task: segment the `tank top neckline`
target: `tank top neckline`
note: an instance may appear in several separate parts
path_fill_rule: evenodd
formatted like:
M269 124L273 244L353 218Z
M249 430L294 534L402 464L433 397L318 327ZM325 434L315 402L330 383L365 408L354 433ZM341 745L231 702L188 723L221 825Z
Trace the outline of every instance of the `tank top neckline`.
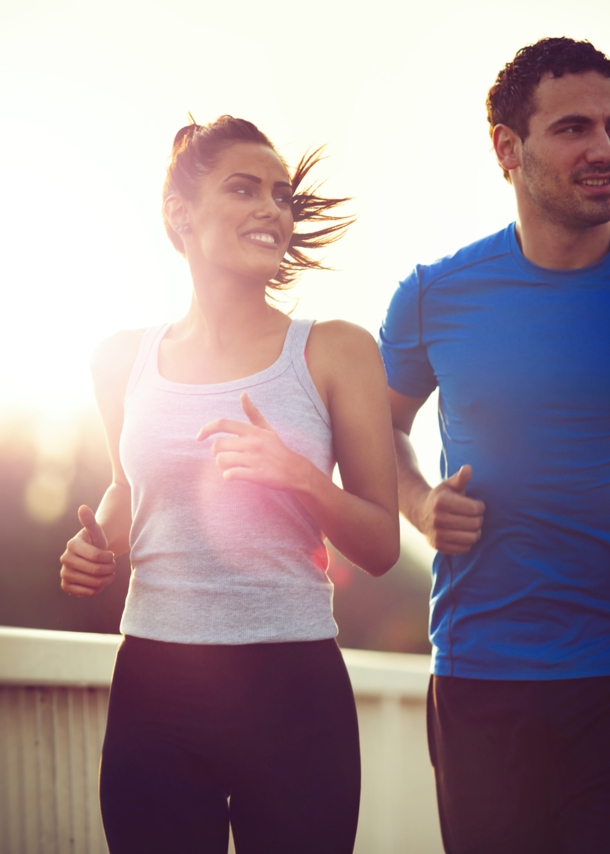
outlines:
M157 387L174 393L193 394L215 394L248 388L268 381L278 376L288 368L292 361L292 344L298 329L307 326L308 331L315 321L303 319L291 319L285 337L282 349L276 361L263 370L241 378L217 383L197 384L175 382L164 378L159 371L158 360L158 353L161 342L172 324L171 322L164 324L158 328L151 349L149 359L149 368L152 380Z

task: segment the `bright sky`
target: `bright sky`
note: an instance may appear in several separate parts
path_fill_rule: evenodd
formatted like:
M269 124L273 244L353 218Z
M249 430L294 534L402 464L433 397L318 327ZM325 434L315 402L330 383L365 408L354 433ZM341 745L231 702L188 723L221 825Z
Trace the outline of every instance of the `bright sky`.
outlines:
M207 0L0 0L0 216L2 311L0 315L0 388L7 404L65 412L90 400L88 361L93 344L119 328L144 326L181 316L190 299L187 268L164 235L160 215L160 190L173 136L191 111L200 124L226 112L253 120L293 163L307 146L327 143L328 159L320 171L329 191L351 196L359 221L327 258L341 272L306 275L298 289L298 316L341 317L360 323L376 334L391 293L415 263L431 261L514 220L513 197L491 155L484 110L485 95L500 68L524 45L544 36L587 38L610 55L610 3L606 0L513 0L507 6L489 0L355 3L351 0L309 0L304 4L282 0ZM416 424L415 438L426 474L437 478L438 442L433 401Z

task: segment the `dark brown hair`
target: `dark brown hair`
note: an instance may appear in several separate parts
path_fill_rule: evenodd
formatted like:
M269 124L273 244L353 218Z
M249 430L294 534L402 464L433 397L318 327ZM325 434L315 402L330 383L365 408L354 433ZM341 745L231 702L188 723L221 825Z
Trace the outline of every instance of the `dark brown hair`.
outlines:
M548 74L557 79L567 73L572 74L593 71L610 78L610 60L587 41L576 41L567 37L543 39L518 51L514 59L501 70L487 97L487 116L492 136L494 127L499 124L508 125L524 142L529 132L529 120L536 110L535 91L543 77ZM509 173L503 169L505 178L510 181Z
M267 285L276 291L291 287L304 269L326 269L320 261L310 257L309 251L323 249L340 237L355 218L336 214L334 210L349 198L327 198L319 195L320 183L302 187L312 168L322 159L322 148L304 154L291 177L292 206L295 228L287 250L276 275ZM269 139L251 122L225 115L207 125L199 125L193 122L179 130L175 137L163 191L163 203L172 192L187 200L194 200L200 191L202 178L214 168L221 154L232 145L239 142L261 144L271 148L286 165ZM166 231L178 253L185 254L182 238L169 222L163 205L163 218ZM321 225L302 232L296 230L297 223Z

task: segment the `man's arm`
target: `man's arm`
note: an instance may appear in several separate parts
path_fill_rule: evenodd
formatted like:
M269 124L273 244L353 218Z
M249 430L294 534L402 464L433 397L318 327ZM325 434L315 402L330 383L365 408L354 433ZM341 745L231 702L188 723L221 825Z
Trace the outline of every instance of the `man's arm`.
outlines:
M446 554L465 554L478 541L481 535L485 506L483 502L465 496L466 487L472 476L472 467L465 465L452 476L434 488L427 483L419 469L417 459L409 438L414 418L426 399L408 397L389 389L398 471L399 501L400 511L415 527L423 533L434 548Z

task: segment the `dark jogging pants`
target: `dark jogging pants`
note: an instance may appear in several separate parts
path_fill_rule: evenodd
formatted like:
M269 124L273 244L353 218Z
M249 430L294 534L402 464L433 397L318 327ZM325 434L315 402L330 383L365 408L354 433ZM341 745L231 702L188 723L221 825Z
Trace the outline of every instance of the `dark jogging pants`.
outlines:
M334 640L230 646L183 645L127 637L119 649L111 690L107 730L102 755L100 793L104 826L111 854L226 854L230 821L238 854L349 854L353 850L359 806L360 774L358 731L353 693L341 654Z
M608 854L610 850L610 677L541 681L505 681L436 676L431 679L428 697L428 730L431 759L434 766L443 841L447 854Z

